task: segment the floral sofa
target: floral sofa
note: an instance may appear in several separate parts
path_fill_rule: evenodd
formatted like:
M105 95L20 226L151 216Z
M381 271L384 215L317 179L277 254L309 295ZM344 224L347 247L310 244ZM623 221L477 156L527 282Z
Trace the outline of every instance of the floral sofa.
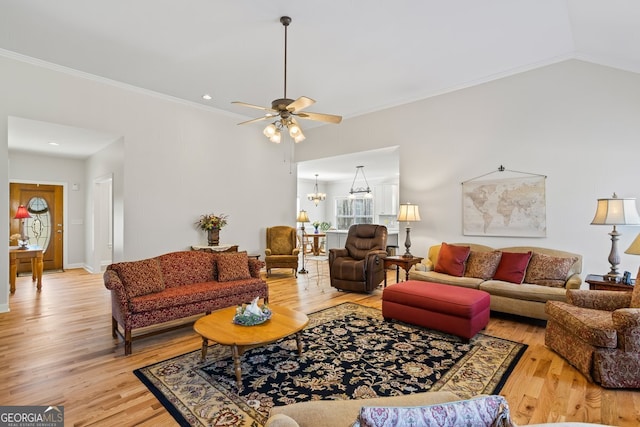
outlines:
M179 251L143 260L110 264L104 274L104 282L107 289L111 291L112 315L112 337L122 336L125 344L125 355L131 354L134 329L154 325L203 313L209 313L213 310L249 302L258 297L268 300L268 284L261 278L260 271L264 265L262 261L248 257L246 252L228 253L214 253L199 251ZM152 333L135 336L139 339Z
M429 426L433 425L442 426L506 427L515 425L510 417L508 402L500 395L485 395L462 401L456 394L446 391L439 391L359 400L324 400L301 402L283 406L273 407L265 427L380 427ZM561 422L559 423L533 424L529 426L594 427L603 425L599 424L572 422Z
M529 246L508 247L497 249L477 244L465 243L443 244L430 247L427 258L410 271L409 278L413 280L419 280L483 290L491 294L490 309L494 311L509 313L537 319L545 320L549 317L545 312L545 303L550 300L565 301L567 289L577 289L581 286L582 256L573 253L552 249Z

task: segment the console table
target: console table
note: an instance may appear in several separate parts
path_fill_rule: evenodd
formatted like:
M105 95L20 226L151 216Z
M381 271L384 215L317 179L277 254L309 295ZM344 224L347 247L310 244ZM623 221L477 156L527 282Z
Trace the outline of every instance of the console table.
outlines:
M21 259L30 259L31 263L32 276L32 280L37 282L37 290L40 291L42 286L43 262L43 249L36 246L30 246L25 249L21 249L17 246L9 246L10 272L9 280L10 284L10 293L14 294L16 287L16 281L18 266Z
M221 244L216 246L198 245L192 245L191 248L196 251L214 252L218 253L223 252L238 252L238 245L226 244Z

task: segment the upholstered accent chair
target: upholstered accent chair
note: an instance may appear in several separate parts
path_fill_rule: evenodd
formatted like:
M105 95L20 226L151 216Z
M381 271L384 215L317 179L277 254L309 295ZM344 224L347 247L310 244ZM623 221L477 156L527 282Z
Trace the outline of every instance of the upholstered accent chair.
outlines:
M382 260L386 257L387 229L384 225L366 224L354 224L349 229L344 248L334 248L329 250L330 285L340 290L371 293L383 280L385 272Z
M267 277L269 276L272 268L288 268L293 269L293 274L297 277L299 250L297 246L297 233L295 228L288 226L274 226L266 229L266 241L265 258Z
M632 292L586 290L567 290L566 302L552 301L546 303L545 310L549 317L545 334L545 344L563 357L589 380L608 388L640 388L640 269Z

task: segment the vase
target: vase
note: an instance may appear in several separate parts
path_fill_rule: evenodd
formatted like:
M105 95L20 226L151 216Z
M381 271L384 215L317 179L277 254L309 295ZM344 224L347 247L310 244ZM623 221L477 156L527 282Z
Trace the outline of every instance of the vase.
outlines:
M315 234L318 234L319 232L318 227L314 227L315 230L314 231Z
M219 244L219 234L220 230L219 228L215 228L207 231L208 246L218 246Z

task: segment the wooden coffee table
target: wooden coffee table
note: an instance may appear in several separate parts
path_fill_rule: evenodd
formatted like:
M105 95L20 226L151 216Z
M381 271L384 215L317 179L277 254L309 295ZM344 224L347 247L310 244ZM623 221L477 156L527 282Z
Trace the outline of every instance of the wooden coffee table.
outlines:
M232 320L236 312L235 306L216 311L197 320L194 325L194 329L202 338L202 361L206 358L209 339L221 345L231 346L238 389L241 390L241 356L245 350L274 342L282 338L295 334L297 343L298 353L302 355L302 345L300 331L306 327L309 321L308 317L303 313L275 305L268 305L272 312L272 317L267 321L259 325L251 326L245 326L234 324Z

